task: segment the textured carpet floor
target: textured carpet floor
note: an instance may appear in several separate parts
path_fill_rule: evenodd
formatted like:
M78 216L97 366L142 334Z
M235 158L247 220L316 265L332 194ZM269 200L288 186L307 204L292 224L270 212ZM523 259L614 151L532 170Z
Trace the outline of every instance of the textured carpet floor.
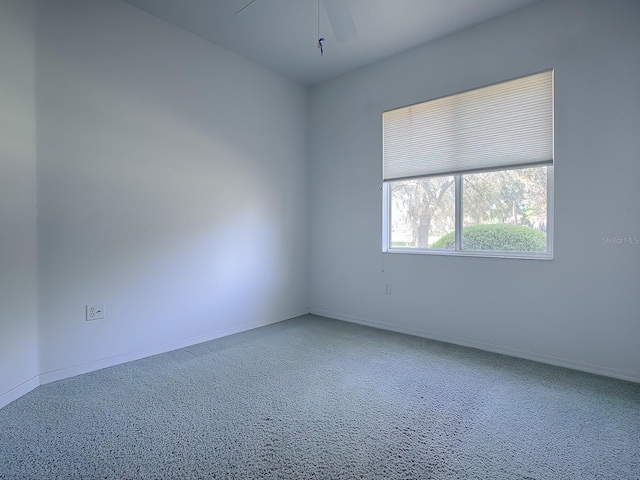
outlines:
M0 410L0 478L5 479L368 479L640 479L640 385L312 316L308 316L42 386Z

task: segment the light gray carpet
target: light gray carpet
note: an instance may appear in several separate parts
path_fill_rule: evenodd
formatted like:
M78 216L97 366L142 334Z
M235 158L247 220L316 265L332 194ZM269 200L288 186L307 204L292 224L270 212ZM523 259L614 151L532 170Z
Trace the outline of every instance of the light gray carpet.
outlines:
M5 479L378 479L640 479L640 385L312 316L307 316L218 340L42 386L0 410L0 478Z

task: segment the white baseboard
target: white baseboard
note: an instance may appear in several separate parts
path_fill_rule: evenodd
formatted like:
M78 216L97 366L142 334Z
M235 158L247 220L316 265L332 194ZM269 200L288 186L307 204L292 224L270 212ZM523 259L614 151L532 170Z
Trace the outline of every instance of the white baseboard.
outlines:
M101 359L38 375L0 395L0 409L29 392L40 385L128 362L171 351L286 320L311 313L316 315L377 328L416 336L530 360L634 382L640 383L640 372L622 370L606 366L591 364L561 357L533 352L477 341L404 327L384 322L378 322L322 309L312 308L304 311L294 312L281 318L266 320L219 330L205 335L190 338L146 349Z
M40 385L40 379L38 374L30 379L6 392L0 395L0 408L3 408L5 406L21 397Z
M379 322L312 307L310 313L316 315L391 331L473 348L553 365L633 382L640 383L640 371L628 371L606 366L592 364L561 357L507 347L479 341L472 340L415 329L384 322Z
M82 374L117 365L168 352L241 332L250 330L282 321L309 313L308 309L301 312L294 312L291 314L276 318L236 326L229 328L223 329L204 335L189 338L174 342L136 351L100 359L86 363L73 366L40 374L40 384L45 384Z

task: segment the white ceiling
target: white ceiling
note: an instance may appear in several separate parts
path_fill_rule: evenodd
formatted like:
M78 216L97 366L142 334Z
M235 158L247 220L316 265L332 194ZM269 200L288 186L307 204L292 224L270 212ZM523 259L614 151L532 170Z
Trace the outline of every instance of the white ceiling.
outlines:
M322 0L320 4L320 36L326 38L323 58L317 48L318 32L318 0L257 0L237 15L235 13L248 4L251 0L122 0L127 3L163 20L307 86L312 86L382 59L536 3L542 0L347 0L358 35L344 44L335 40Z

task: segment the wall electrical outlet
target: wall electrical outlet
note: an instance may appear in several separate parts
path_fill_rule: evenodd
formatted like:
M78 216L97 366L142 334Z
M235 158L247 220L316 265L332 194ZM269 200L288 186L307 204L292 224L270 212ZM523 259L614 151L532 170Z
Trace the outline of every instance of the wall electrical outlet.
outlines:
M92 305L86 305L86 321L90 321L94 320L103 319L105 318L105 313L104 304L94 304Z
M385 283L384 285L384 289L383 293L389 295L391 294L391 283Z

